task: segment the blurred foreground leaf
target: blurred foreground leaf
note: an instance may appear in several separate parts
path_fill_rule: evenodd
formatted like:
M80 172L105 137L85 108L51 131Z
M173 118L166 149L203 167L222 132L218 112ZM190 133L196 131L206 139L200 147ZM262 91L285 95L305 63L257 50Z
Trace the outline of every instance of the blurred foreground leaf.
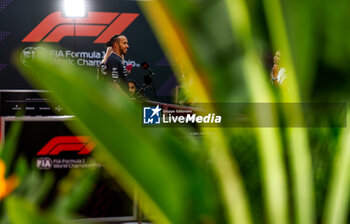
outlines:
M160 223L194 223L202 221L215 219L216 199L214 192L215 185L205 168L206 161L198 161L195 150L191 149L192 143L184 138L177 138L173 136L174 132L161 128L141 128L141 106L131 100L124 94L115 89L109 84L96 80L94 74L90 74L80 68L69 65L61 66L53 66L48 55L38 55L37 60L32 61L31 65L26 67L16 59L17 66L28 79L38 88L51 90L56 100L60 102L71 113L77 116L79 125L72 129L87 133L94 137L98 144L95 154L98 159L106 164L106 168L122 185L131 197L135 188L140 192L153 214L154 219Z
M16 147L17 147L18 137L19 137L22 125L22 122L18 121L16 122L14 122L12 126L10 128L9 133L7 133L6 140L6 144L4 145L0 145L0 159L2 159L6 165L7 166L6 175L8 175L10 165L14 156ZM3 133L4 135L6 134L4 133Z
M339 148L333 162L331 181L327 184L329 184L329 190L327 194L323 215L323 223L328 224L348 223L349 211L350 177L349 173L350 167L350 133L349 129L344 129L339 142Z
M21 198L12 196L6 199L6 208L9 218L9 220L11 224L29 224L33 223L40 224L45 224L49 223L56 224L71 223L66 220L61 220L57 218L53 218L52 216L46 215L41 214L38 209L34 204L32 204L23 198Z
M193 7L192 2L182 2L182 7L168 7L160 1L153 1L151 2L140 2L140 6L142 7L170 62L174 68L181 67L181 70L176 69L178 78L187 95L195 102L208 102L212 103L221 101L214 101L213 97L222 89L221 86L214 91L208 83L209 77L208 71L204 69L207 66L198 64L196 60L197 55L192 50L184 31L187 29L180 29L178 23L172 19L174 14L180 21L185 21L190 18L198 12ZM205 151L210 159L211 163L210 165L218 179L218 184L226 218L228 223L251 223L251 214L246 195L238 167L235 160L230 156L227 139L223 128L208 128L202 127L201 130L204 134L203 142L206 146ZM174 4L174 1L166 1L167 4ZM225 77L217 77L219 82ZM196 24L195 30L197 26L202 27L203 24ZM183 27L188 28L187 24L184 22ZM210 108L209 111L215 111L215 108ZM173 10L171 15L168 10ZM190 13L192 8L193 14Z
M97 177L97 169L90 169L76 170L72 169L67 177L61 181L60 186L61 186L61 190L60 194L55 201L53 211L57 214L65 216L71 215L79 210L89 197L93 190L96 183ZM78 181L78 183L75 182Z

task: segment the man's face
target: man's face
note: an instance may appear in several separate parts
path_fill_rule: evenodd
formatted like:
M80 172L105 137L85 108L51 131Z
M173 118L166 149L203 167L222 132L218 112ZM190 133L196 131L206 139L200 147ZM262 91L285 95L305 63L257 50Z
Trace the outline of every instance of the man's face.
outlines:
M127 38L124 36L120 36L119 39L118 43L118 47L120 52L120 54L125 55L126 55L127 51L129 47Z
M128 85L129 89L129 93L131 96L135 95L136 91L136 87L134 83L133 82L129 82Z

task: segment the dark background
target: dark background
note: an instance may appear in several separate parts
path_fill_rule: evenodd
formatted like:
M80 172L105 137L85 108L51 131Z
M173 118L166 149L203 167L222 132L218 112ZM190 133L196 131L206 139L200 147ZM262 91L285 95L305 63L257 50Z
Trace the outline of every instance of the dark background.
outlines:
M18 157L22 156L26 159L29 165L33 169L37 169L43 175L47 172L51 172L55 178L54 184L43 201L38 205L44 208L50 207L59 194L58 185L60 181L68 175L70 169L56 169L52 168L47 170L40 170L35 166L37 158L48 157L52 159L85 159L88 161L90 155L78 155L76 151L68 152L63 152L58 155L53 155L37 156L36 154L53 138L59 136L75 136L67 127L67 125L73 125L74 119L53 118L43 121L39 119L23 119L23 125L19 136L17 148L15 154L14 161L18 161ZM133 207L133 202L128 196L107 172L102 168L98 168L98 177L91 193L85 200L84 205L76 212L86 218L112 218L119 217L120 220L124 219L127 220L134 216ZM4 135L8 134L13 121L4 121ZM10 166L10 170L14 170L15 162ZM74 168L82 170L84 168Z
M15 48L22 52L22 50L28 47L35 47L36 43L22 42L22 39L28 35L38 24L52 12L63 10L63 0L33 0L29 1L23 0L1 0L0 11L0 89L33 89L21 76L11 63L11 58ZM125 59L134 61L139 65L146 60L155 74L154 84L158 97L158 101L165 102L169 102L173 99L172 95L177 82L162 50L143 14L138 6L136 1L114 0L85 0L86 12L92 11L101 12L137 13L141 14L124 30L123 34L127 36L130 47ZM70 50L91 52L96 51L102 52L106 49L104 44L94 44L93 41L98 37L76 37L76 43L74 47L74 37L65 37L58 43L53 46L63 50ZM140 67L134 67L130 76L130 78L136 81L138 87L142 86L143 77L148 73ZM152 91L145 92L149 97L154 100ZM86 67L96 74L97 69L94 67ZM41 74L45 76L51 74Z

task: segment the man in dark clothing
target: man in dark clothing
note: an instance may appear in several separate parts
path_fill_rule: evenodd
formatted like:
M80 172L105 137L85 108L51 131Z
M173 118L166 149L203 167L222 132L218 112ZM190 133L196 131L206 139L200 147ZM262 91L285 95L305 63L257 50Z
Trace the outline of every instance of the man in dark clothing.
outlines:
M127 77L128 73L123 59L129 47L127 38L123 35L116 35L112 37L110 41L108 41L106 45L112 47L113 51L106 61L106 70L114 85L121 85L126 86L128 82Z

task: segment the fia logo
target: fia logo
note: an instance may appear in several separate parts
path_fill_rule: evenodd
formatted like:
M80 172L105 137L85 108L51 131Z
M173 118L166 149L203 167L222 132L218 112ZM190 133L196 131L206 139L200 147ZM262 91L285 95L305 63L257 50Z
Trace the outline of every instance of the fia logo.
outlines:
M20 58L21 62L26 66L28 66L30 62L31 61L35 60L35 59L38 55L39 54L47 50L43 49L45 48L39 47L28 47L24 49L23 49L21 53Z
M52 166L52 160L50 158L46 157L39 157L41 158L37 158L36 165L38 169L50 169Z
M161 109L158 104L157 107L144 107L143 110L143 124L160 124L161 110L163 109Z

